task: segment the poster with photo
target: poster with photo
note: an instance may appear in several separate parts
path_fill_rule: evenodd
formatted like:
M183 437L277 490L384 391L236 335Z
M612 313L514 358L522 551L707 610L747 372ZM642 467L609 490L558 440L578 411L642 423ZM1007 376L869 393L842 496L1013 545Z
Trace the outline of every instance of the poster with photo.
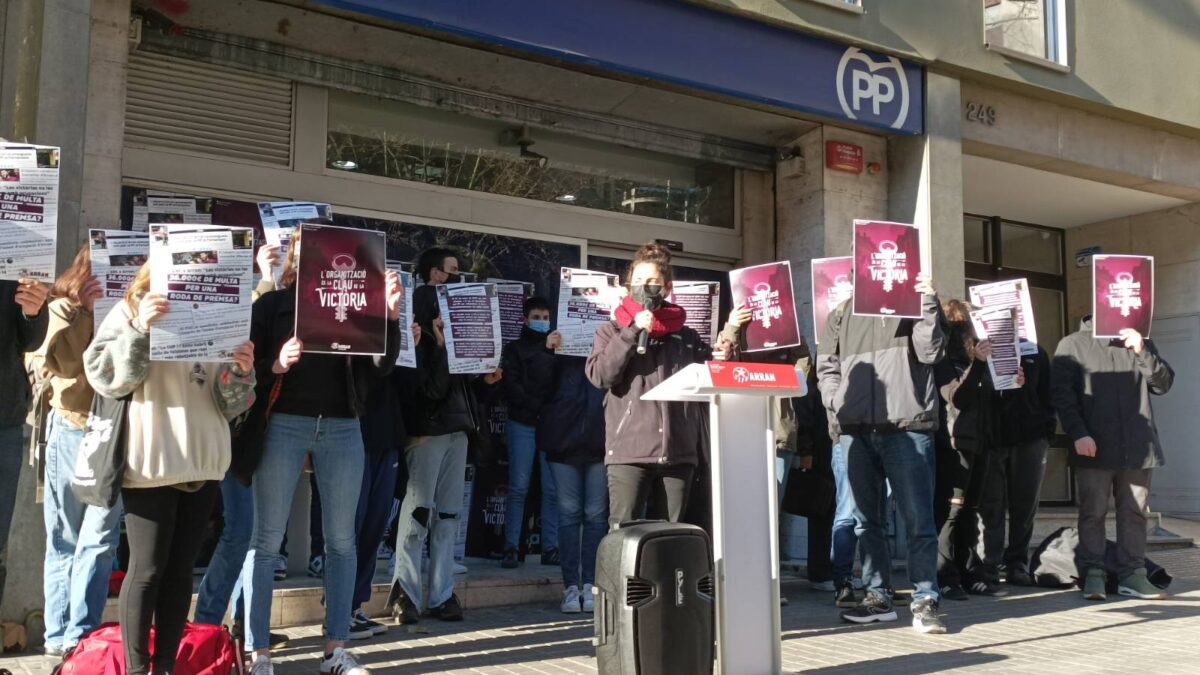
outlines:
M703 341L711 347L716 343L721 318L720 313L720 304L721 286L719 282L696 281L675 281L672 285L672 292L669 301L683 308L686 313L685 324L698 332Z
M1020 334L1022 355L1033 355L1037 353L1037 333L1028 281L1022 278L977 285L969 288L969 296L971 304L982 309L1016 308L1018 315L1018 327Z
M785 348L801 344L801 335L797 319L790 262L782 261L733 270L729 274L734 307L748 307L752 312L752 318L745 328L745 343L743 351L750 352Z
M1134 329L1144 337L1149 337L1153 316L1154 278L1154 258L1150 256L1098 254L1092 257L1093 269L1093 333L1095 338L1120 338L1120 330Z
M103 293L95 302L93 309L94 328L96 331L112 309L123 300L128 287L149 256L149 238L147 233L121 230L90 229L89 236L92 275L98 280Z
M502 340L506 344L520 338L524 325L524 302L533 295L534 287L532 283L490 278L487 283L495 284L499 300Z
M877 221L854 220L854 240L853 311L854 315L912 318L921 318L921 295L915 289L917 275L921 272L920 252L921 248L921 234L919 228L909 224Z
M448 285L443 284L436 286L440 312L444 324L444 333L450 374L480 374L493 372L499 367L502 347L500 306L496 285L488 283L460 283Z
M386 245L384 232L305 223L300 226L295 321L295 336L304 343L304 353L367 355L383 355L386 351L387 316L386 295Z
M992 352L987 362L994 389L999 390L1019 389L1018 377L1021 359L1018 307L1004 307L971 311L970 315L977 337L981 340L989 340L992 346Z
M399 275L403 292L400 303L400 328L401 344L396 363L398 367L416 368L416 347L412 327L414 321L412 303L412 295L415 289L413 276L411 271L406 271L404 263L388 260L385 265L388 270L396 271Z
M617 275L565 267L560 269L560 278L557 320L557 329L562 337L562 344L556 351L560 354L585 357L591 355L596 328L612 319L613 313L623 297Z
M0 142L0 280L35 279L49 284L55 277L59 190L59 147Z
M853 256L813 259L811 263L811 279L813 322L815 341L819 344L829 316L841 304L852 297L854 292L853 277Z
M152 224L150 228L151 292L165 294L170 304L169 311L150 326L150 356L152 361L173 361L232 362L232 351L249 338L251 317L251 290L253 286L253 229L208 225Z
M296 227L303 221L321 219L332 220L332 208L327 204L304 202L261 202L257 204L265 242L278 248L281 262L285 257ZM283 270L283 264L275 266L272 271L276 287L279 286Z

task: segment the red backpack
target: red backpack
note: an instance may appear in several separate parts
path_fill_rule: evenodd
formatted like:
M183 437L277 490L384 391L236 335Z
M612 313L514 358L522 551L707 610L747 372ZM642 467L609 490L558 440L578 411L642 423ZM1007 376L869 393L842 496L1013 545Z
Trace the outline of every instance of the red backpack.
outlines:
M193 623L187 623L180 643L173 675L244 675L244 663L238 656L237 646L224 626ZM125 675L124 653L120 624L107 622L85 636L65 660L54 669L52 675ZM154 631L152 627L150 643L153 649Z

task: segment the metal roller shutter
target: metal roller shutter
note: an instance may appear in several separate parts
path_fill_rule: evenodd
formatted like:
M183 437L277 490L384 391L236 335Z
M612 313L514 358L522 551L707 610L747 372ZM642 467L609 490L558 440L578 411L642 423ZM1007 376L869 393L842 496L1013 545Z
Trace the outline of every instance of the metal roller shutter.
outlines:
M258 161L275 165L290 166L293 111L293 84L287 80L156 54L135 52L130 55L127 89L125 139L126 144L185 151L192 153Z

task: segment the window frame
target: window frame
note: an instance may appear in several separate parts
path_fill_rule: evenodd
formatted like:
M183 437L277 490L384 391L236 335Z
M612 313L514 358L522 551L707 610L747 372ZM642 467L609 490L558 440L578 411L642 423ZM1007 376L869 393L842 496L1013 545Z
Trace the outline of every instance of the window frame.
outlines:
M988 28L986 20L986 0L981 0L982 39L985 49L1010 58L1023 61L1068 74L1072 69L1068 56L1067 0L1032 0L1039 2L1045 11L1044 40L1047 57L1043 57L989 42L987 35Z

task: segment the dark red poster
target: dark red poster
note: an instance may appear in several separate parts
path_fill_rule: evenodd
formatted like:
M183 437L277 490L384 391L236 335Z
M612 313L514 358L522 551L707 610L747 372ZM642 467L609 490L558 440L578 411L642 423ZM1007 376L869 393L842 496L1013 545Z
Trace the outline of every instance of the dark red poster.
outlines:
M812 299L815 339L819 343L829 315L843 302L853 296L853 256L815 259L811 261Z
M915 289L916 277L920 272L920 230L913 225L888 222L855 220L854 235L853 313L857 315L920 318L921 296Z
M1154 260L1151 256L1121 255L1104 255L1098 254L1093 256L1093 335L1098 338L1119 338L1121 330L1129 328L1136 330L1144 337L1149 336L1153 314Z
M295 334L304 344L304 352L364 355L380 355L385 353L387 323L385 265L385 233L375 231L303 223L300 232L295 320Z
M746 345L744 351L749 352L783 348L799 345L801 340L795 305L790 262L784 261L737 269L730 271L731 290L735 307L747 307L752 310L753 316L746 328Z

